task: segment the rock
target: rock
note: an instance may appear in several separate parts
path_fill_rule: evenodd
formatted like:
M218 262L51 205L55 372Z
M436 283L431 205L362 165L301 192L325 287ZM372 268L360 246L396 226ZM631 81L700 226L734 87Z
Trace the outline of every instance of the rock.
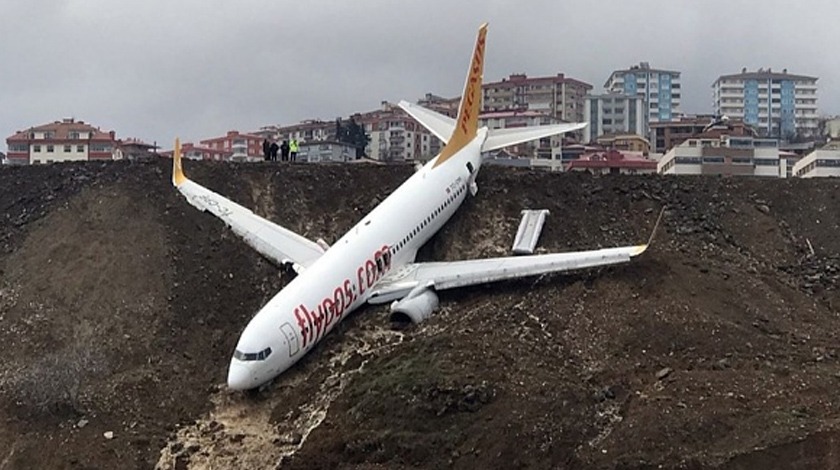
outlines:
M112 431L107 431L103 433L104 438L110 440L114 438L114 432Z
M655 376L657 380L661 380L671 374L672 370L671 368L667 367L658 371Z
M716 362L714 366L713 365L714 369L719 370L723 370L731 367L731 365L728 359L724 358Z
M80 429L85 427L89 422L87 419L81 419L76 423L76 427Z
M769 214L770 212L770 207L765 204L759 204L755 206L759 211L765 214Z

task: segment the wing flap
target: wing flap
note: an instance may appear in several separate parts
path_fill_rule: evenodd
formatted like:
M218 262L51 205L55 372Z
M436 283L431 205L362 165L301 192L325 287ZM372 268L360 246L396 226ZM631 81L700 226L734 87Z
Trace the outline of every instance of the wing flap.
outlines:
M184 175L180 155L180 145L176 141L176 149L173 156L173 183L190 204L200 210L209 212L224 222L252 248L278 265L292 263L296 271L308 267L326 251L318 244L304 237L255 214L250 210L190 180Z
M482 147L482 152L486 152L503 148L525 142L535 140L581 129L587 125L586 123L566 123L562 124L524 127L525 128L494 129L489 131L488 136Z
M452 118L404 100L397 104L407 113L427 129L439 139L445 143L449 140L455 127L455 120Z

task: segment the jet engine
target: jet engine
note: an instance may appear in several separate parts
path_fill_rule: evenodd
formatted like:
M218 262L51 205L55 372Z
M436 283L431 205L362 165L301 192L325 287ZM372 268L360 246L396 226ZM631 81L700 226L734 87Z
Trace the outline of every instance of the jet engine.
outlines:
M421 287L413 290L405 297L401 300L395 301L391 304L391 322L403 325L410 323L416 324L428 319L439 304L438 297L433 291L426 287Z

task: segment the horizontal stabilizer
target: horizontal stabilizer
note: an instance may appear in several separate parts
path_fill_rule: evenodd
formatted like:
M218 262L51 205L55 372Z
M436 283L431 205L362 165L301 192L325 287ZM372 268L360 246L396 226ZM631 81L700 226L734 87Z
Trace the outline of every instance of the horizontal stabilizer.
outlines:
M400 107L421 124L444 143L448 142L452 134L455 127L455 120L452 118L409 102L402 100L399 104Z
M586 123L566 123L564 124L549 125L518 128L498 129L490 130L487 138L482 147L482 152L486 152L499 149L529 141L536 140L581 129L587 125Z

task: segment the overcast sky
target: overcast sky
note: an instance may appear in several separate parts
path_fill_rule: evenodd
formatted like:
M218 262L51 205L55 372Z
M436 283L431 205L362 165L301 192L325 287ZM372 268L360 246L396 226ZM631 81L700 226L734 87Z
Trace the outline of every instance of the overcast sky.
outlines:
M126 137L135 137L170 148L175 135L189 141L213 137L233 129L248 131L270 124L292 124L308 118L330 119L377 108L381 101L416 100L428 92L455 97L461 90L478 25L489 21L484 81L496 81L513 73L541 76L560 73L592 84L599 92L611 72L646 60L652 67L682 71L682 112L711 113L711 83L720 75L765 67L818 77L820 113L840 114L840 62L835 51L840 41L840 4L832 1L730 0L514 0L332 0L0 0L0 132L4 139L16 131L71 116Z

